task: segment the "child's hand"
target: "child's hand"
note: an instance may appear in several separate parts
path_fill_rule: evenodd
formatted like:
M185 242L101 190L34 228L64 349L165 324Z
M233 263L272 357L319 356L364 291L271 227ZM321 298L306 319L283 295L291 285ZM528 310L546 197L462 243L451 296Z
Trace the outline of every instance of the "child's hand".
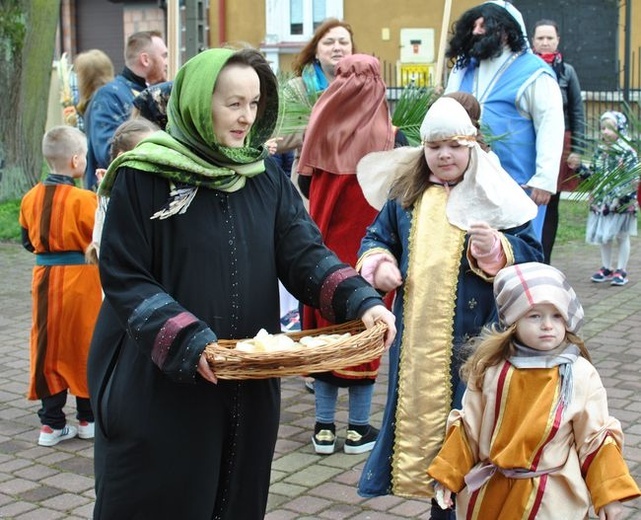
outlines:
M568 155L568 157L566 163L570 169L575 170L580 166L581 162L581 157L578 153L573 152Z
M470 245L472 246L474 251L480 256L485 256L491 253L493 247L497 238L497 231L484 222L472 223L468 232Z
M392 262L385 261L379 264L374 273L373 282L374 280L373 286L378 289L384 292L389 292L395 289L401 285L403 281L400 271L396 265Z
M452 492L448 489L438 482L435 483L436 500L440 508L444 510L451 508L453 504L451 497Z
M98 185L101 183L107 171L107 169L101 168L97 168L95 171L96 176Z
M272 155L276 154L278 150L278 142L282 141L283 137L280 137L276 138L272 138L266 141L264 146L268 151L269 154Z
M602 507L599 512L599 520L618 520L622 517L623 511L623 507L620 501L614 501Z

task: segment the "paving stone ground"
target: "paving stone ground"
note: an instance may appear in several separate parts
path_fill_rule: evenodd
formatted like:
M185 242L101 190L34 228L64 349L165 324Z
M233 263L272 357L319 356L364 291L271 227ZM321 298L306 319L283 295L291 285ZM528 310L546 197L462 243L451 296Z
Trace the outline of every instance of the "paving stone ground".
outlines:
M25 399L29 367L28 341L31 316L30 280L33 257L17 244L0 242L0 461L0 517L18 520L89 519L93 508L93 443L75 438L51 448L39 447L36 442L39 423L36 413L39 404ZM367 455L346 455L340 450L329 456L315 455L310 441L314 420L314 398L305 390L301 378L285 378L282 385L282 411L280 432L274 459L267 520L343 519L368 520L428 519L428 502L390 496L368 499L360 498L354 489ZM589 277L600 265L598 248L580 242L556 247L552 263L567 274L586 310L586 323L583 334L608 391L611 413L622 422L625 434L625 457L637 482L641 482L641 293L641 240L633 239L631 260L629 268L630 283L621 288L590 282ZM387 380L387 364L383 363L382 372L376 384L371 423L379 425L382 417ZM341 391L337 419L340 449L347 421L347 398ZM626 503L624 519L641 519L641 499ZM73 405L67 411L73 418Z

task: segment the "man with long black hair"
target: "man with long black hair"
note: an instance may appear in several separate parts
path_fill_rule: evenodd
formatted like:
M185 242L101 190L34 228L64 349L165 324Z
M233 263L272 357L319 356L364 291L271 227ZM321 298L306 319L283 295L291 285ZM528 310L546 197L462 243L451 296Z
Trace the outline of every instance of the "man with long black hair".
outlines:
M526 189L539 208L538 216L533 221L536 234L540 240L546 205L556 191L558 168L562 151L564 125L561 93L552 69L529 49L522 15L510 2L496 0L486 2L467 11L456 21L446 54L455 64L445 92L460 90L471 93L477 98L482 107L481 123L486 134L492 138L492 148L511 177Z

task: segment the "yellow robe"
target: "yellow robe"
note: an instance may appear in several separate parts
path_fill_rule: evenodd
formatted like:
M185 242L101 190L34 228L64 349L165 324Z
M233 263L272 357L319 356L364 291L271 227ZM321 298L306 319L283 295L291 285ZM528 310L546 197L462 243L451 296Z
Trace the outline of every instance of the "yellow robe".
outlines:
M462 410L453 410L449 416L446 442L428 469L429 475L457 493L456 502L457 518L475 520L514 520L535 518L539 520L577 520L587 518L591 501L597 511L609 502L633 499L641 494L622 456L623 436L619 421L609 415L606 392L594 367L586 359L579 357L573 365L573 389L571 402L561 416L558 405L560 379L558 367L546 369L517 369L507 362L488 369L480 392L469 386L464 397ZM498 471L476 491L470 493L464 482L465 475L479 463L490 463L502 469L524 468L530 471L551 471L544 475L521 479L509 478Z

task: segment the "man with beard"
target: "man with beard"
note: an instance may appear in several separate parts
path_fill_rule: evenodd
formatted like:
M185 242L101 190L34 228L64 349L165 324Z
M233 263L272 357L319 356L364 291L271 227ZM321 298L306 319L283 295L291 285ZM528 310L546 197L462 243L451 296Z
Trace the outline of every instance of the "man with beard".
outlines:
M117 128L129 118L133 109L133 101L136 96L150 85L158 84L167 80L168 50L160 32L156 31L140 31L129 36L125 48L125 66L122 73L96 91L87 107L85 114L85 129L88 141L87 165L84 181L85 188L95 189L98 181L95 169L106 169L109 165L111 140Z
M537 238L541 238L546 205L556 191L559 162L561 158L564 127L562 96L553 71L546 63L529 50L522 15L510 2L499 0L486 2L465 12L456 23L446 54L455 64L445 92L461 90L473 94L482 106L481 124L486 135L493 137L492 149L498 156L502 165L517 183L526 189L540 210L533 222Z

